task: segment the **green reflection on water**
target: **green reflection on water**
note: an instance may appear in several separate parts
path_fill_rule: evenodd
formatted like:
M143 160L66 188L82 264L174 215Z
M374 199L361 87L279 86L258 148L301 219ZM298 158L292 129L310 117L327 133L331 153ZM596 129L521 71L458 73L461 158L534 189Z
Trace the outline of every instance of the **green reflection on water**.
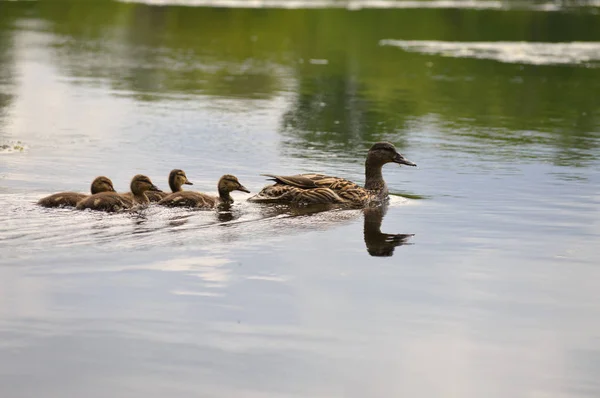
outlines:
M0 67L10 71L12 47L6 44L16 29L30 29L53 33L54 60L62 72L80 84L107 84L119 95L127 94L141 101L168 100L172 95L192 100L198 95L257 100L286 96L288 107L281 120L281 132L293 148L359 153L371 142L388 138L402 148L409 138L420 134L418 121L431 120L444 134L444 144L450 150L490 151L495 148L516 148L505 152L507 157L536 158L540 147L553 149L552 160L558 164L584 166L597 159L599 142L600 88L600 68L571 65L521 65L487 60L423 55L377 44L384 39L462 41L524 41L545 42L600 41L598 16L586 9L557 12L470 10L458 9L326 10L230 9L179 7L160 7L105 1L48 1L40 2L2 2L0 21ZM36 29L24 27L23 21L42 21ZM4 93L0 105L5 108L12 97ZM473 147L462 143L484 145Z

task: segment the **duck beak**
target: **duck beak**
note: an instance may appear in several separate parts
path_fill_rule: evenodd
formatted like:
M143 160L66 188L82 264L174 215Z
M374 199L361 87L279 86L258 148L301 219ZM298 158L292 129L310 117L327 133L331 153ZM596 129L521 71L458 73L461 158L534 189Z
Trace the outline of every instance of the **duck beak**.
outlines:
M405 158L404 157L404 156L399 153L396 153L396 155L394 158L393 162L396 163L411 166L416 166L414 167L418 166L414 163Z
M108 191L111 192L116 192L116 189L115 191L114 187L111 186L110 188L112 188Z
M246 188L243 186L241 185L236 189L243 192L250 193L250 191Z
M153 184L149 190L152 191L162 192L162 190L161 190L156 186L154 185Z
M186 185L193 185L193 183L186 179L187 180L183 183Z

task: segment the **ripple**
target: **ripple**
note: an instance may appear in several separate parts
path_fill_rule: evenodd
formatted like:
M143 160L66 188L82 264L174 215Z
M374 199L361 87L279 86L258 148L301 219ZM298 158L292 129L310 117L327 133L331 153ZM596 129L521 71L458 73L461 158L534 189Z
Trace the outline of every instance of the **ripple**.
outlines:
M600 42L564 42L560 43L536 42L459 42L418 40L413 41L386 39L379 42L380 46L391 46L398 47L406 51L432 55L439 55L444 57L465 58L488 59L506 63L516 63L538 65L565 64L582 65L590 67L600 67Z
M158 247L177 249L181 247L194 247L218 253L234 245L238 247L260 245L266 239L277 241L283 237L302 233L320 231L359 221L362 217L362 210L338 208L330 206L267 206L240 201L227 210L214 211L166 208L154 205L141 211L118 213L108 213L70 209L49 209L40 207L35 204L39 194L8 194L1 197L6 212L0 213L0 241L10 252L13 258L34 258L41 252L62 251L66 248L84 250L91 245L109 251L136 251ZM395 207L419 202L399 196L391 196L389 206Z

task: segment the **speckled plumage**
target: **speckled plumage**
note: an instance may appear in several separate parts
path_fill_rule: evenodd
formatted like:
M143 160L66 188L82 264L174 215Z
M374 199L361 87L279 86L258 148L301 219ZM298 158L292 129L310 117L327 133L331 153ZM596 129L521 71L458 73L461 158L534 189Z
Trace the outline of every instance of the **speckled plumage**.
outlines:
M388 193L387 187L381 173L382 166L391 162L414 166L415 164L405 159L402 155L398 153L393 145L385 142L373 144L369 151L365 165L365 172L366 176L365 187L360 186L346 179L319 174L304 174L289 176L263 174L273 180L275 184L264 187L258 194L249 199L249 201L268 203L333 204L337 203L355 206L364 206L372 202L386 200Z

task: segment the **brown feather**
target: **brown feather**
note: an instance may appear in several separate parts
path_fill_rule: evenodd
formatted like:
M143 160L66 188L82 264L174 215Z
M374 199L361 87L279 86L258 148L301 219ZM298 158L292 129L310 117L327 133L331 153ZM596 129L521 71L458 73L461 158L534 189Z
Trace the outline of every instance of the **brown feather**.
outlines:
M170 207L183 207L206 208L212 208L219 202L218 198L198 192L188 191L181 191L170 194L158 202L159 205Z
M152 191L147 191L146 194L150 202L158 202L163 199L169 195L170 194L166 192Z
M315 182L311 177L313 175L307 175L281 176L266 174L261 175L271 177L272 180L280 184L293 186L304 189L316 188L318 187Z
M147 192L151 192L157 189L148 177L140 174L133 177L130 184L131 192L128 194L120 194L116 192L105 192L92 195L81 201L77 204L76 208L81 210L86 209L96 210L109 212L113 212L140 206L144 206L148 204Z
M38 201L38 205L45 207L75 207L79 201L84 199L89 196L85 194L73 192L60 192L43 198Z
M151 203L156 203L163 199L169 195L169 193L160 191L146 191L145 193L148 199ZM124 193L120 193L120 194L123 198L125 202L128 202L133 203L134 201L134 196L132 192L128 192Z
M45 207L75 207L77 203L89 196L85 194L74 192L62 192L60 193L54 194L41 199L38 201L38 205ZM100 176L93 179L90 189L92 194L104 192L114 192L112 181L108 178L104 176Z
M249 199L251 201L267 203L272 202L279 203L284 202L308 204L347 203L361 204L366 203L369 199L371 195L369 191L346 179L318 174L299 174L301 175L287 176L265 175L272 178L277 183L265 187L260 193Z
M416 166L413 162L409 161L401 155L390 142L377 142L369 149L365 163L365 187L360 186L346 179L318 174L303 174L288 176L284 176L269 174L262 174L273 180L275 184L264 187L259 193L247 200L255 202L288 203L305 203L309 204L318 203L342 203L354 206L364 206L371 202L380 202L388 199L388 191L381 172L384 164L393 163Z
M237 190L245 192L249 192L239 181L234 175L225 174L219 180L217 186L220 195L217 197L198 192L188 191L184 191L174 192L158 202L158 204L170 207L187 207L207 209L214 208L220 203L233 203L233 199L230 195L231 191Z
M132 204L120 194L112 192L103 192L88 197L79 202L76 207L78 210L89 209L110 212L115 212L130 208Z

